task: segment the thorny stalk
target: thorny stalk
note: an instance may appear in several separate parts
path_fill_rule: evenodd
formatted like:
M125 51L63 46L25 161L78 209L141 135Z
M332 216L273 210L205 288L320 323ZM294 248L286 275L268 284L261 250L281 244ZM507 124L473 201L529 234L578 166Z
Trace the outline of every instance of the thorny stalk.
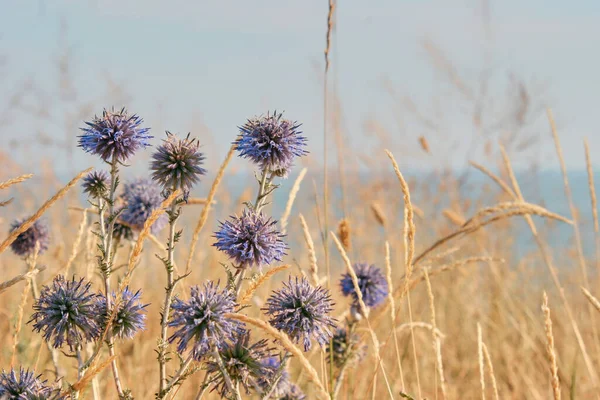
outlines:
M291 354L287 351L286 351L274 376L269 386L265 391L265 394L262 400L267 400L273 395L282 376L287 366L287 361L291 358Z

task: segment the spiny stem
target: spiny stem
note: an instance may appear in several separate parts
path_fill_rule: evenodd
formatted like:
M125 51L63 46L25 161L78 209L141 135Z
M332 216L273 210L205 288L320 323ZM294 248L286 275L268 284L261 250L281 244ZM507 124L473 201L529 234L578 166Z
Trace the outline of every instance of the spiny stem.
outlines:
M233 385L232 381L225 367L221 357L218 350L216 346L213 349L213 355L215 359L223 376L226 385L230 392L234 395L236 400L242 400L240 392L238 387Z
M174 200L170 207L169 224L169 237L167 247L168 257L165 265L167 274L167 286L165 295L165 299L163 307L163 313L161 321L161 336L159 346L159 354L158 358L160 370L160 380L159 393L163 393L167 388L167 360L166 355L168 336L168 323L173 294L175 286L173 266L174 264L174 253L176 229L176 224L178 217L177 212L178 202ZM177 191L177 186L173 185L173 191Z

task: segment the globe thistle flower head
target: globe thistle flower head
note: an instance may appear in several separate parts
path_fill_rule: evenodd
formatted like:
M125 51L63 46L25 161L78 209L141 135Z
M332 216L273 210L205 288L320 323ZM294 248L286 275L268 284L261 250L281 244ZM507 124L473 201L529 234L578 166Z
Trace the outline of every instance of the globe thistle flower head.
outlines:
M301 124L283 118L283 113L275 113L250 119L240 128L240 137L234 142L241 157L249 159L260 167L276 173L281 176L285 176L293 164L294 158L303 156L308 153L305 149L307 140L299 129Z
M258 382L266 373L270 372L270 368L263 365L262 359L269 356L272 349L267 348L267 340L263 340L250 344L250 332L239 333L233 341L223 343L219 351L219 353L226 371L234 384L241 384L248 395L252 386L252 381ZM210 360L207 364L207 372L218 376L215 390L219 391L222 397L225 398L230 394L220 368L216 360Z
M235 299L235 294L227 289L220 290L218 283L208 281L201 290L198 286L191 287L191 295L188 302L175 298L171 307L171 318L169 326L177 329L169 339L170 342L178 341L177 351L182 355L190 346L195 359L199 360L215 346L220 347L228 340L233 340L235 334L242 332L243 323L226 318L225 314L234 312L237 306Z
M156 183L149 179L145 178L139 178L125 184L122 198L125 203L125 207L123 211L120 215L120 220L125 224L134 230L141 231L147 219L151 216L152 212L160 207L164 198L161 189ZM151 227L151 233L156 234L168 224L168 215L162 214Z
M33 329L37 332L43 332L44 339L56 348L62 347L65 341L72 352L78 345L97 339L100 335L100 327L98 322L97 295L90 292L91 283L75 279L67 280L60 274L53 281L51 285L43 287L38 299L33 306L34 312L29 323L34 322Z
M131 157L140 149L150 146L149 140L153 137L148 134L149 128L141 128L143 121L140 117L134 114L129 114L123 107L120 111L110 110L112 111L104 110L101 117L95 116L91 122L86 122L87 127L81 128L83 134L79 136L79 147L83 148L86 152L97 155L105 161L109 162L113 159L121 163L125 162Z
M19 368L18 372L13 369L9 372L3 370L0 374L0 399L6 399L10 400L14 399L19 400L23 400L44 399L49 398L51 391L51 389L45 385L45 382L40 380L40 376L35 376L33 371L26 370Z
M145 329L146 312L145 308L149 305L141 303L141 290L134 293L127 287L124 291L113 321L111 326L112 336L124 339L130 339L134 337L137 332ZM106 297L100 295L98 301L98 313L101 323L101 330L104 331L110 317L107 307ZM118 297L113 293L113 305ZM110 311L114 314L114 309Z
M38 219L25 231L18 235L15 241L11 245L12 251L19 256L25 257L33 255L37 250L39 255L43 253L49 248L50 235L49 228L45 221ZM12 232L20 227L28 218L24 218L14 221L11 225L10 232Z
M240 217L233 216L228 220L220 224L220 230L213 235L217 240L214 245L219 250L225 253L241 268L256 266L259 267L270 264L276 261L281 261L286 254L287 246L283 240L284 236L278 231L276 226L277 222L265 216L250 209L245 209Z
M190 137L189 133L185 138L180 139L175 135L167 131L167 137L152 156L153 160L151 163L152 177L164 190L180 189L187 194L195 184L199 182L201 176L205 174L206 170L202 168L205 158L204 154L198 150L200 146L198 140Z
M82 185L84 193L86 193L92 198L103 198L108 192L110 184L110 178L107 172L102 170L93 171L83 178L83 182Z
M364 263L356 263L353 267L358 279L358 284L364 302L367 307L375 307L384 302L388 294L388 286L386 278L378 267ZM352 297L355 306L358 305L358 295L356 291L350 273L345 273L342 277L340 284L343 295Z
M332 346L327 346L326 350L328 354L327 359L330 363L333 359L333 363L336 367L340 368L346 364L354 364L363 359L366 353L366 345L360 343L359 335L349 332L347 328L338 328L332 338Z
M328 291L320 286L312 287L305 277L294 280L290 277L288 282L284 282L284 288L274 292L267 301L264 310L270 317L270 324L281 331L285 332L296 343L302 341L305 352L312 348L312 339L316 340L321 346L328 342L332 335L331 328L335 326L335 320L328 315L332 310L334 305Z
M281 357L273 356L262 360L262 364L264 369L264 375L257 381L263 391L268 390L272 384L272 380L276 378L276 374L281 365ZM281 398L289 393L293 385L290 380L290 375L286 368L284 369L278 381L273 390L272 398L279 399Z

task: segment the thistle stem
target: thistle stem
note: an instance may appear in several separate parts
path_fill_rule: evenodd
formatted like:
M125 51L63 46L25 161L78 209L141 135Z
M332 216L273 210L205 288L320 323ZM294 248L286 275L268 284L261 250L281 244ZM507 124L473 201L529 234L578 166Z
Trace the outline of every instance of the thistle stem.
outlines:
M165 392L167 388L167 363L168 329L168 324L173 293L175 288L174 273L174 253L176 230L176 223L178 218L177 211L178 203L174 200L170 207L169 224L169 237L167 247L167 261L165 264L167 275L167 284L161 322L161 337L159 343L159 353L158 357L160 372L160 378L159 393ZM177 186L173 185L173 191L177 191Z
M210 372L209 374L208 371L205 375L204 379L200 387L200 389L195 399L196 400L201 400L208 389L209 385Z
M291 359L291 354L287 351L286 351L282 360L278 368L272 381L269 386L265 392L266 393L262 400L267 400L273 395L286 367L287 367L287 362L290 357Z
M236 400L242 400L240 392L238 387L234 385L226 369L218 350L216 346L213 349L213 355L216 361L223 376L226 385L230 392L234 395Z

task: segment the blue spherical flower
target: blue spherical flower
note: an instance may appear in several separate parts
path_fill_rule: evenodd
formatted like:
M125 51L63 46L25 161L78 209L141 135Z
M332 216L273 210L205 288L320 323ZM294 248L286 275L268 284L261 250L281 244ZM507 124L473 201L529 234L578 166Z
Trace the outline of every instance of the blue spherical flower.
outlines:
M293 164L295 157L303 156L308 153L305 149L307 140L299 130L301 124L282 118L283 114L274 113L250 119L240 128L241 134L235 143L241 157L249 159L262 168L285 176Z
M241 384L248 395L250 392L250 388L253 387L252 382L256 382L270 372L270 368L265 366L261 361L264 357L269 357L272 349L268 348L268 344L267 340L263 340L250 344L250 332L245 332L240 334L232 341L225 342L218 351L226 371L234 384ZM217 360L211 359L207 364L207 372L217 376L216 386L215 389L218 390L223 398L227 398L230 394Z
M328 315L332 310L334 305L328 291L320 286L312 287L305 277L294 280L290 277L288 282L284 282L284 288L273 293L266 302L266 307L262 309L271 317L269 321L271 325L287 334L296 343L303 342L304 351L309 351L312 345L311 339L315 339L320 345L326 344L332 336L331 328L335 326L335 320Z
M363 300L367 307L374 307L382 303L386 298L388 294L388 286L387 281L381 270L375 266L364 263L356 263L353 267L358 279L358 285L362 294ZM358 306L358 296L355 290L350 273L345 273L342 277L340 284L342 292L345 296L352 296L355 306Z
M34 312L29 323L34 322L33 329L37 332L42 332L45 340L52 343L55 348L60 348L66 340L71 352L79 345L96 340L100 335L100 329L97 303L98 295L90 292L91 283L83 280L67 280L60 274L55 278L50 286L44 286L38 299L33 306Z
M134 114L130 115L123 107L120 111L111 110L111 111L104 110L101 117L95 116L92 122L86 122L86 127L81 129L84 133L79 136L79 146L83 148L86 152L100 156L105 161L110 161L113 159L119 162L125 162L141 148L150 146L149 140L153 137L148 134L149 128L144 128L140 127L143 121L140 117Z
M335 366L339 368L347 364L354 364L362 359L365 355L367 346L361 343L359 336L351 332L349 332L347 328L338 328L332 338L332 346L327 346L326 350L328 354L326 358L329 363L333 360Z
M191 296L187 302L176 298L171 306L172 314L169 326L177 329L173 335L169 338L169 342L178 341L177 349L180 354L184 353L190 345L195 358L199 360L214 347L220 347L228 340L233 340L235 333L242 333L243 323L227 318L225 314L234 312L237 306L235 294L227 289L220 290L219 285L211 281L204 284L203 290L196 286L191 288Z
M271 387L274 380L281 365L281 358L273 356L274 357L269 357L262 360L262 364L265 372L263 376L257 381L264 393ZM284 369L278 381L273 390L272 398L279 399L288 394L292 388L292 384L290 380L290 376L288 370Z
M40 376L35 376L34 372L20 368L19 369L18 373L12 368L10 372L2 371L0 374L0 399L14 400L47 399L51 393L51 389L45 385L45 381L41 381Z
M149 304L141 304L141 290L134 293L127 287L124 291L113 321L111 327L113 337L117 337L122 339L126 338L130 339L134 337L137 332L145 329L145 309ZM104 295L100 295L98 302L98 312L101 323L101 329L104 331L110 316L108 312L106 298ZM114 306L116 299L116 293L112 294L113 299L112 304ZM113 314L114 308L111 312Z
M284 236L276 229L277 222L261 214L249 209L245 209L240 217L231 216L230 220L221 223L220 229L214 236L217 240L214 246L221 251L227 254L241 268L256 266L258 267L270 264L275 261L281 261L284 255L286 255L287 246L283 239Z
M85 194L86 192L90 197L95 198L103 198L107 193L109 189L110 183L110 178L107 172L102 170L97 171L90 172L85 178L84 176L82 186Z
M161 188L157 184L151 180L146 178L140 178L127 183L124 187L122 198L125 203L125 209L120 215L120 220L131 228L139 231L142 230L147 219L151 216L152 212L160 207L164 199ZM151 233L156 234L168 224L168 215L162 214L151 227Z
M40 255L44 253L49 247L50 236L49 229L45 221L38 218L29 229L17 236L16 240L11 244L11 248L14 253L20 256L28 256L33 255L36 251L36 245ZM21 226L28 218L25 218L14 221L11 225L10 232L12 232Z
M184 139L178 139L177 136L167 131L167 137L152 156L151 170L153 171L152 178L162 186L164 190L181 189L187 194L193 186L199 182L201 176L205 174L206 170L201 167L205 158L203 153L198 150L200 146L198 140L190 137L189 133Z

